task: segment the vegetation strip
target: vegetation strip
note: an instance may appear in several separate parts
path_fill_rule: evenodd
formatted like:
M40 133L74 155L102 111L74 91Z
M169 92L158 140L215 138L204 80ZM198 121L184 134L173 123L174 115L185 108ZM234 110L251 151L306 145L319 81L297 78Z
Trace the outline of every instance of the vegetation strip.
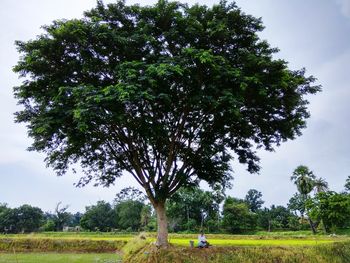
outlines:
M0 263L18 263L16 262L25 263L35 263L39 262L52 263L101 263L115 263L120 262L120 255L113 253L114 254L108 253L109 254L104 253L94 254L85 254L57 253L25 253L27 254L19 253L15 254L0 254Z
M214 239L209 242L214 246L313 246L323 244L332 243L335 241L329 240L298 240L289 239L267 240L252 240L250 239L246 240L242 239L238 240L228 240L218 239ZM174 245L185 246L189 246L189 239L173 239L169 242Z
M107 252L113 252L122 248L127 242L126 240L100 240L78 239L40 238L0 238L0 251L7 252L17 251L18 252L84 252L88 253L94 252L98 253Z
M132 236L117 236L103 235L97 236L93 235L89 237L88 235L79 236L69 235L64 235L60 237L49 237L40 235L22 235L0 236L0 251L7 252L17 251L18 252L82 252L86 253L99 252L97 253L119 251L125 246L128 241L133 242ZM215 235L210 235L209 239L211 244L216 247L257 246L314 246L331 243L343 240L344 238L326 238L322 237L314 238L285 238L250 236L237 236ZM170 236L170 243L175 246L186 247L190 245L190 240L194 240L197 245L195 235L177 235L175 234ZM156 240L153 233L151 234L145 234L148 236L144 243L148 244L152 243Z
M350 262L350 241L346 242L337 242L318 245L320 246L305 246L301 247L293 246L286 247L276 246L265 247L260 246L254 247L213 247L206 249L197 249L185 248L177 246L172 246L167 249L157 249L153 246L147 246L141 247L135 246L131 248L123 255L123 263L167 263L169 262L176 263L233 263L237 262L252 263L260 262L261 263L306 263L310 262L325 263L339 263Z

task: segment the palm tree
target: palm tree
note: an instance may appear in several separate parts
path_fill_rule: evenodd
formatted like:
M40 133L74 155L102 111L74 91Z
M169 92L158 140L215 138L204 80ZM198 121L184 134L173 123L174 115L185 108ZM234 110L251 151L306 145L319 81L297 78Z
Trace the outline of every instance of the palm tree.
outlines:
M315 194L322 192L325 192L329 190L328 183L324 180L326 179L324 179L320 177L320 178L315 179L313 183L314 183L314 186Z
M316 178L312 171L310 171L308 167L303 165L299 165L293 172L293 176L292 174L291 179L297 187L298 190L301 196L304 201L304 207L306 201L309 197L310 192L312 191L315 186L315 182ZM315 225L316 225L311 219L309 215L308 216L308 220L313 234L316 234L316 229Z
M300 194L306 196L311 192L314 187L314 181L316 178L312 171L311 172L307 166L299 165L293 172L293 176L292 174L291 179L297 187L298 190Z

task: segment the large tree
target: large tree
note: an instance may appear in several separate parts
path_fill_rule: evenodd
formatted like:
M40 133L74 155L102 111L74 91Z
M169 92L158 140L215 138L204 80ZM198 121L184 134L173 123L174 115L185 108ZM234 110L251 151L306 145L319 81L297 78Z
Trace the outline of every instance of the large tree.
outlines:
M84 185L91 181L107 186L111 184L126 171L144 188L157 213L158 227L157 245L167 246L167 220L165 210L165 201L182 186L197 184L201 179L211 184L218 182L225 185L231 177L230 161L236 156L239 162L247 164L248 172L258 172L259 166L256 147L271 150L282 142L300 135L308 116L306 95L318 92L321 88L311 85L315 78L306 76L304 70L290 70L285 61L273 58L277 50L258 38L258 32L263 29L261 20L245 14L234 4L223 1L211 7L159 0L154 6L127 6L122 0L106 6L99 0L97 7L85 13L83 19L60 20L44 27L45 32L32 41L16 42L18 50L22 55L14 70L24 77L23 83L15 89L15 96L24 109L16 113L16 121L27 123L29 135L35 140L29 149L46 153L46 162L62 176L72 164L80 163L87 175L81 178L79 185Z

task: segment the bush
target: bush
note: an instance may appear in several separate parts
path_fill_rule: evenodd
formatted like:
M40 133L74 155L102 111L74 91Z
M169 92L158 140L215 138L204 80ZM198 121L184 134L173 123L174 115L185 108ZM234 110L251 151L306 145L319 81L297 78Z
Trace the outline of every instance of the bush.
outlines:
M47 220L45 224L41 227L43 231L54 231L56 230L55 223L53 220L49 219L50 220Z

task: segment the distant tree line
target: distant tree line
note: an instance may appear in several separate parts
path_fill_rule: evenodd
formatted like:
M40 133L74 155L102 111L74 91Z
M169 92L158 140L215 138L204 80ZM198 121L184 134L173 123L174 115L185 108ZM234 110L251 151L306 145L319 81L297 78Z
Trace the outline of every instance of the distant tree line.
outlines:
M198 187L182 188L167 201L167 214L169 221L169 229L173 232L195 232L202 229L210 233L243 233L259 231L300 230L310 229L314 233L321 231L328 233L344 228L350 228L350 176L346 179L344 191L339 193L329 190L327 182L323 178L318 178L305 166L300 166L295 169L291 178L298 190L290 199L287 206L277 206L263 207L262 193L255 189L250 189L244 199L227 196L220 185L214 185L211 191L204 191ZM78 212L74 214L67 211L69 207L64 205L60 201L56 206L54 212L43 212L40 208L27 205L23 205L17 208L10 208L5 204L0 204L0 233L24 233L40 231L61 231L68 227L78 230L107 232L108 231L127 231L131 232L144 231L155 231L157 226L155 212L150 204L146 203L146 198L142 192L129 186L118 193L112 203L104 201L98 201L95 205L87 206L85 213Z

